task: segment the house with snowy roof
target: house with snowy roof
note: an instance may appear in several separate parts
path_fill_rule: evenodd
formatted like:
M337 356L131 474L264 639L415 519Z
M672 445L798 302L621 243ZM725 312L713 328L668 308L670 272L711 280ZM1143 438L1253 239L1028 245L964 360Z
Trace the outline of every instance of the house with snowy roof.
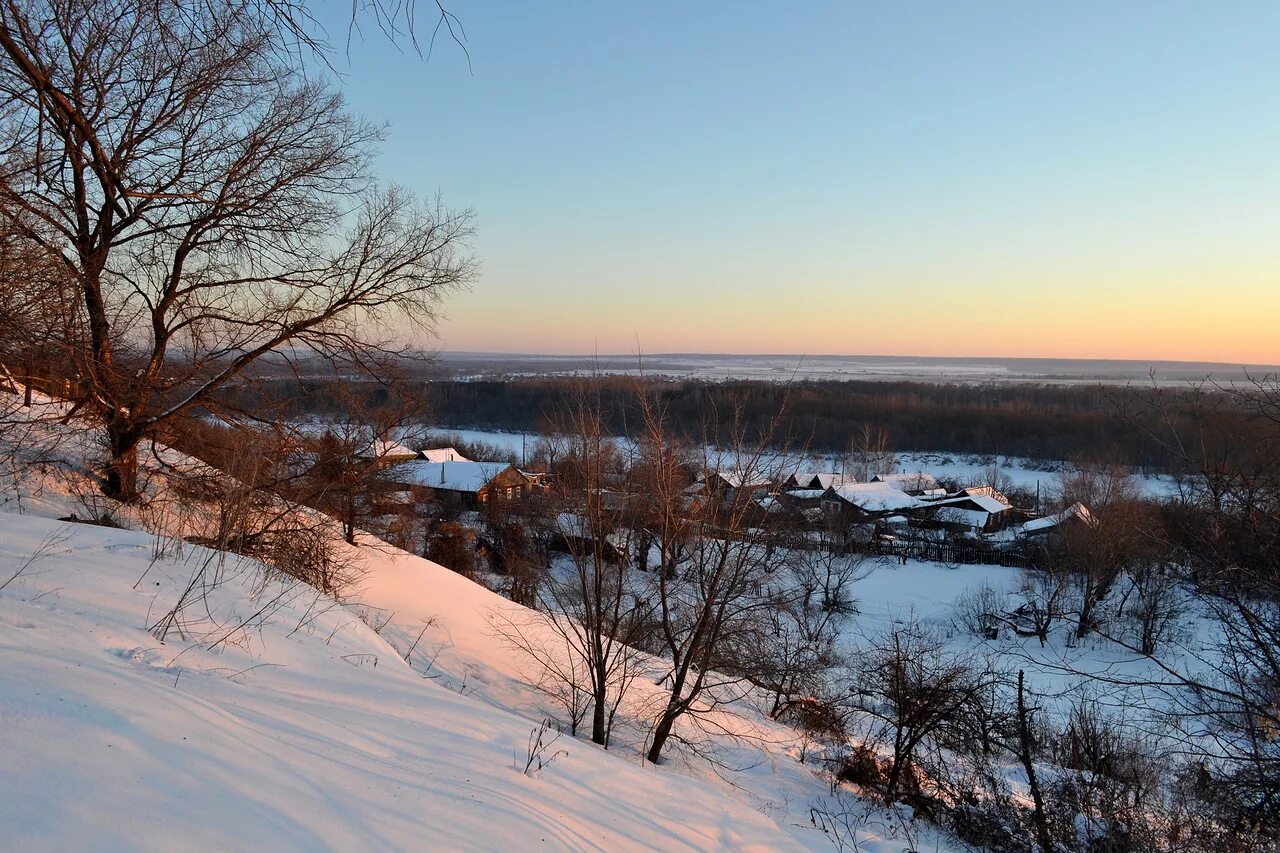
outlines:
M945 495L946 491L932 474L923 471L906 473L877 474L872 477L871 482L885 483L913 496L938 496Z
M843 482L843 475L834 472L812 471L800 471L790 475L783 483L781 488L785 491L802 490L813 490L824 491L832 486L837 485Z
M435 448L425 449L418 452L416 458L424 461L436 463L451 462L470 462L471 460L463 455L453 447L446 447L442 448Z
M740 497L762 497L770 492L773 483L763 476L751 477L735 471L727 470L714 470L708 472L700 479L685 490L686 494L697 502L713 499L724 504L734 504Z
M429 496L444 504L465 509L476 509L492 501L513 501L546 492L546 479L544 474L523 471L510 464L467 461L450 461L434 462L423 460L415 460L396 465L388 470L387 479L393 484L409 490L417 497Z
M370 441L356 452L356 458L381 464L391 464L411 460L417 456L416 452L396 440L387 438L377 438Z
M939 498L930 499L923 521L924 526L936 527L959 533L983 534L997 532L1023 519L1025 515L1014 509L1008 501L994 489L987 491L979 487L964 490Z
M930 505L927 501L907 493L886 482L844 484L831 486L823 493L822 502L828 514L840 517L852 523L878 520L894 515L911 515L919 513Z
M1060 535L1072 527L1079 525L1093 526L1097 523L1095 517L1084 504L1077 502L1057 513L1027 521L1014 530L1018 536L1032 538Z
M1002 493L992 485L975 485L961 488L950 496L964 496L968 497L979 496L985 496L993 498L1007 505L1011 505L1012 502Z

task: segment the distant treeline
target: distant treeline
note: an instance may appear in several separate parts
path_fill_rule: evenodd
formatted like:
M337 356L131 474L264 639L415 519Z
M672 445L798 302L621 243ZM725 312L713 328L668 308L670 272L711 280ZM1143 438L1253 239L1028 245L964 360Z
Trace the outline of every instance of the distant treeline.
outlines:
M786 385L761 381L697 382L654 381L649 388L678 430L714 441L738 425L759 435L780 410L786 413L777 438L822 453L845 453L864 423L887 430L895 450L942 450L959 453L998 454L1050 459L1117 454L1136 466L1159 467L1162 461L1143 430L1128 421L1149 407L1142 391L1079 387L937 385L922 383L823 381ZM429 405L436 421L447 426L535 431L574 399L574 379L538 379L507 382L440 382L430 385ZM610 429L619 434L636 422L632 379L599 379L599 393Z
M737 425L761 434L780 410L786 413L777 438L818 453L844 453L865 423L888 431L894 451L922 450L1049 459L1108 458L1152 470L1169 470L1176 464L1169 449L1153 437L1169 437L1172 428L1190 432L1192 391L1134 387L936 384L908 382L811 381L787 385L762 381L647 380L647 392L663 406L673 427L694 439L717 440ZM442 427L544 432L577 399L585 380L566 378L414 382L405 393L380 388L364 399L366 404L390 403L402 393L416 400L425 422ZM240 405L273 404L293 416L338 412L346 398L328 382L282 378L236 392ZM627 376L589 379L593 397L597 393L608 430L619 435L631 433L636 423L636 380ZM1220 401L1211 414L1238 435L1247 413ZM1162 394L1163 408L1157 406L1157 393Z

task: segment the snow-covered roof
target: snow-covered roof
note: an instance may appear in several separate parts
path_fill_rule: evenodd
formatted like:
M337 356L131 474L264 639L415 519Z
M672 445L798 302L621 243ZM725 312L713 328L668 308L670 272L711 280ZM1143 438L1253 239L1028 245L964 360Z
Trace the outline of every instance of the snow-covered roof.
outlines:
M812 489L825 490L831 486L840 484L843 480L843 476L834 472L814 471L804 471L793 474L793 479L798 489Z
M958 504L968 504L976 506L986 513L997 514L1009 510L1010 505L988 495L978 494L949 498L932 502L936 505L946 507Z
M885 482L871 482L833 486L826 493L856 506L865 511L870 512L898 511L912 509L927 505L927 503L900 490Z
M769 512L776 512L782 510L782 506L774 496L770 495L766 495L756 500L756 504L762 509Z
M1090 525L1094 524L1094 519L1087 507L1080 503L1076 502L1060 512L1040 518L1031 520L1026 522L1018 528L1019 532L1024 535L1045 532L1074 517Z
M417 455L415 451L392 439L379 438L372 441L357 454L365 458L382 459L401 457L409 460Z
M820 498L825 494L826 489L793 489L786 492L788 496L798 500L812 500Z
M594 538L595 534L589 522L578 513L570 512L557 513L555 520L555 527L558 533L564 536L586 539Z
M937 511L934 516L935 520L943 523L959 525L979 529L984 528L989 519L989 513L982 511L966 509L952 506L944 506Z
M877 474L872 478L872 482L880 482L889 484L905 492L935 490L940 488L940 484L934 476L926 472L913 472L909 473Z
M442 490L465 492L477 492L497 474L511 466L501 463L473 462L431 462L423 460L415 460L393 466L390 470L389 477L396 482Z
M966 496L985 495L996 499L1010 506L1011 504L1007 497L993 486L988 484L988 485L967 486L959 490L956 494Z
M728 487L738 489L746 487L760 487L769 485L768 479L758 475L748 482L747 476L740 472L720 470L707 473L707 480L718 478Z
M454 447L446 447L444 448L438 448L426 449L419 452L418 457L419 459L430 462L467 462L472 461L458 452Z

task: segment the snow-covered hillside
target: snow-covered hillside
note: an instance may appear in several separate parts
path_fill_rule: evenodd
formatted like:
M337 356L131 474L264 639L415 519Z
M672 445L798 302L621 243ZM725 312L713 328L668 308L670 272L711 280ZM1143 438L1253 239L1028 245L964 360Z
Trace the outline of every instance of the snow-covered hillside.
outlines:
M502 633L518 623L546 650L561 642L527 610L460 574L364 535L349 553L363 577L342 603L249 559L192 546L176 534L207 529L200 506L165 500L172 471L191 472L202 464L165 446L147 449L145 508L115 506L96 491L92 468L99 452L92 429L46 417L18 432L22 452L0 483L0 838L0 849L319 848L832 849L810 809L833 804L821 747L764 715L765 698L748 693L685 727L667 762L657 768L641 758L663 691L664 662L647 657L615 726L609 751L563 734L525 771L540 727L563 709L538 686L537 666ZM1144 679L1152 663L1096 638L1077 645L1057 636L1047 646L1007 633L987 642L956 626L955 601L980 585L1012 600L1022 578L1015 568L872 560L853 589L859 612L838 645L855 665L894 627L915 620L944 640L946 652L991 660L1006 671L1024 670L1049 719L1060 718L1093 672ZM964 849L921 822L911 824L847 789L841 795L846 841L869 853L915 849ZM999 771L1016 793L1026 785L1021 769L1009 759ZM72 516L112 519L124 528L58 521ZM45 401L30 416L61 414L60 406Z
M564 735L543 753L543 770L525 773L530 741L545 716L544 697L528 684L527 663L491 630L495 614L520 608L474 583L429 561L371 542L358 549L367 573L361 590L344 605L245 558L218 553L153 533L55 520L84 509L94 443L86 432L50 425L44 455L58 464L27 465L6 485L0 527L0 826L0 847L8 849L529 849L830 849L830 841L810 823L809 805L829 792L815 765L797 761L793 734L746 705L724 712L725 739L713 746L732 774L690 755L660 767L644 764L625 738L611 751ZM870 806L856 834L865 851L901 850L890 816L878 819ZM119 510L130 527L139 519Z
M417 673L363 621L298 583L261 583L260 565L237 561L217 569L213 553L190 547L183 558L152 561L156 540L149 534L0 514L0 573L5 579L40 554L0 595L1 765L0 818L5 849L173 848L517 848L785 849L796 843L774 820L695 779L629 763L586 743L563 738L552 749L567 751L534 779L522 773L532 723ZM443 607L466 581L444 570L409 558L379 582L379 590L435 586L434 603ZM224 582L204 600L193 600L163 643L149 632L200 568L224 573ZM462 596L452 604L471 608L474 596Z

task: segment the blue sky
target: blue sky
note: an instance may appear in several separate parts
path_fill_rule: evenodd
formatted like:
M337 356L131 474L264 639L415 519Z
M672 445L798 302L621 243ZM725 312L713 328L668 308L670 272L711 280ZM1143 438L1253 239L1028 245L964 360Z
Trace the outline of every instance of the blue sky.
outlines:
M467 32L471 64L445 39L428 62L367 32L338 63L352 107L391 126L379 169L389 179L476 211L482 275L472 293L450 299L437 345L451 349L570 352L697 351L1064 356L1280 361L1280 346L1268 331L1280 311L1280 6L1273 3L980 3L452 3Z

